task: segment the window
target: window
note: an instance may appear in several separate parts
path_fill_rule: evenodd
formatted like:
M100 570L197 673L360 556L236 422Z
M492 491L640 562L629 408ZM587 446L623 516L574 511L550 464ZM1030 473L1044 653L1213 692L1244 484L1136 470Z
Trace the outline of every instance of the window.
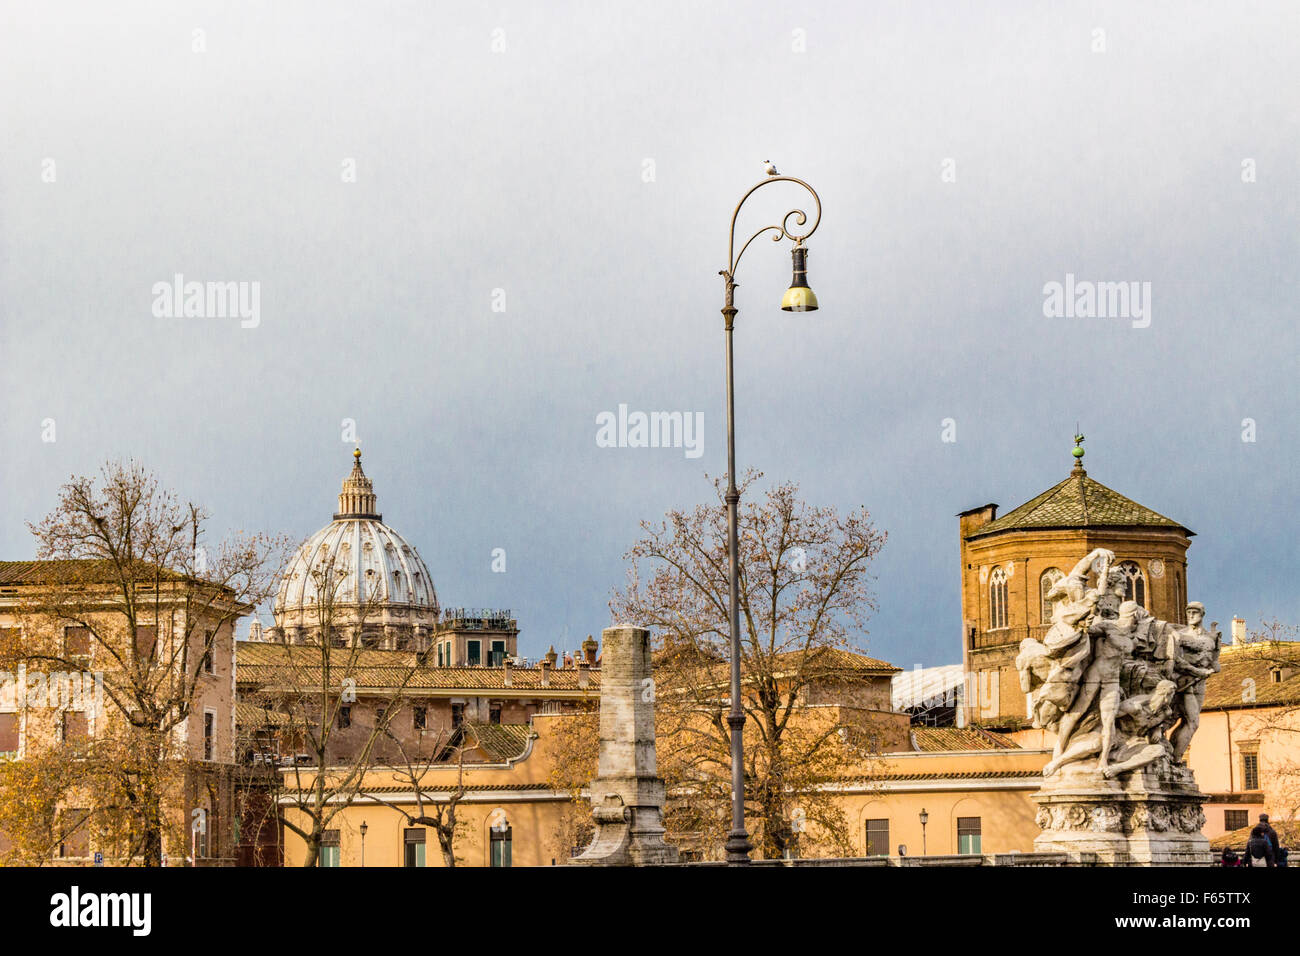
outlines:
M404 866L409 868L416 867L425 867L426 833L425 828L406 828L404 832Z
M1119 564L1117 569L1126 577L1124 598L1135 602L1142 607L1146 608L1146 588L1145 577L1136 561L1126 561Z
M869 819L865 821L866 833L866 856L889 856L890 852L889 843L889 819Z
M90 657L90 633L89 628L80 626L70 626L65 629L64 641L65 645L65 654L69 657Z
M1224 810L1224 827L1226 831L1232 831L1249 827L1249 812L1244 810Z
M84 858L89 856L89 835L87 822L88 812L85 808L71 809L59 811L57 824L62 838L59 847L59 856L63 858Z
M343 705L339 707L337 718L337 727L340 729L346 729L350 727L352 722L351 715L352 709L350 705Z
M381 728L385 727L385 721L387 714L387 708L383 707L376 707L375 712L375 728Z
M196 827L197 821L191 823L192 829L191 838L196 856L200 858L208 858L215 855L212 851L215 841L210 839L216 832L216 816L214 811L203 806L203 815L197 819L202 820L202 829Z
M427 706L415 706L413 709L413 730L420 731L427 729Z
M1008 613L1007 579L1005 571L1000 567L991 572L989 587L989 629L1007 628L1008 624Z
M19 717L18 713L0 713L0 753L14 753L18 752Z
M439 642L437 653L437 666L445 666L444 659L444 645Z
M203 728L203 759L210 761L214 759L215 739L215 727L216 713L207 709L204 713Z
M340 841L340 831L336 829L323 831L322 840L318 862L318 866L335 868L341 866Z
M490 829L490 867L510 867L512 854L512 828L507 823L494 826Z
M959 817L957 820L958 854L981 854L981 817Z
M1060 569L1053 567L1044 571L1040 578L1040 593L1041 611L1040 616L1041 624L1048 625L1052 623L1052 617L1055 601L1049 600L1048 595L1057 582L1063 578L1064 574Z
M464 722L464 715L465 705L462 703L453 703L451 706L451 722L453 728L459 728Z
M474 666L481 664L481 642L478 640L467 640L467 665Z
M1248 753L1241 756L1242 764L1242 789L1248 791L1259 790L1258 753Z
M1178 623L1185 623L1184 616L1186 603L1181 570L1175 570L1174 579L1174 594L1175 606L1173 610L1174 620Z
M215 674L214 660L213 653L214 637L213 632L209 631L204 634L204 651L202 661L202 666L203 672L209 675Z
M82 712L70 711L64 711L61 722L61 735L63 743L72 743L85 740L88 735L88 723L86 715Z
M143 661L150 659L155 652L157 640L157 628L150 625L137 625L135 639L137 658Z
M490 666L497 667L504 666L506 650L506 642L501 640L495 640L491 642L491 649L489 659Z
M502 705L499 703L492 703L489 708L489 724L501 724L502 709Z

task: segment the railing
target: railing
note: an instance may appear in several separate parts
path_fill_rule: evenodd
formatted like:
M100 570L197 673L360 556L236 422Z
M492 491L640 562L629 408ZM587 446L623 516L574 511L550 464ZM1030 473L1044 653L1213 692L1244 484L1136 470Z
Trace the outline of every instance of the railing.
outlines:
M996 629L976 630L971 647L977 649L1014 645L1018 645L1025 638L1030 637L1041 641L1050 629L1050 625L1032 625L1027 627L1023 625Z
M490 609L444 608L440 620L441 626L473 630L507 630L513 628L515 622L510 609Z

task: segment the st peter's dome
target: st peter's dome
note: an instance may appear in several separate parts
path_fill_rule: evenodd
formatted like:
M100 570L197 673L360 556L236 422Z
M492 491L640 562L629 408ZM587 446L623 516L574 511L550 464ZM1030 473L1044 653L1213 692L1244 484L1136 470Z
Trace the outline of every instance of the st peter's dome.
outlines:
M371 479L363 473L359 448L354 453L354 466L343 484L332 522L306 539L289 563L274 604L275 627L271 639L297 642L328 621L336 628L336 642L352 643L358 633L365 646L422 649L438 621L439 607L432 577L418 552L401 535L382 521ZM332 608L327 593L332 581L334 592Z

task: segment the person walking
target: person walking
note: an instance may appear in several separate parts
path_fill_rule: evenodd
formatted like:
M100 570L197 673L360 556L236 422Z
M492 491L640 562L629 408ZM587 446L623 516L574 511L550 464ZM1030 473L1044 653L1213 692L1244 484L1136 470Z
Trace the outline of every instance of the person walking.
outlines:
M1277 833L1271 826L1269 822L1269 816L1266 812L1259 815L1259 826L1263 828L1272 845L1275 860L1277 859L1280 849L1280 840Z
M1252 828L1250 837L1247 842L1245 855L1246 865L1254 867L1276 867L1276 859L1273 843L1268 837L1266 824L1262 823Z

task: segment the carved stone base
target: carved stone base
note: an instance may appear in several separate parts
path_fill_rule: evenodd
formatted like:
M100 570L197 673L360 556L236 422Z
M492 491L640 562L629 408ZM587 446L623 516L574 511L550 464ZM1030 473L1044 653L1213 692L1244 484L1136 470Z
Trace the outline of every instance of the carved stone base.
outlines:
M607 794L604 803L593 808L593 817L596 827L595 838L582 854L570 860L569 865L586 866L637 866L679 863L678 847L665 842L660 806L628 807L615 794Z
M1039 807L1035 820L1044 831L1034 840L1035 852L1095 853L1101 865L1208 865L1213 862L1208 839L1200 832L1205 820L1202 805L1206 799L1196 786L1190 771L1185 766L1171 766L1163 760L1159 766L1122 775L1120 779L1106 780L1087 765L1068 765L1048 780L1033 798Z

